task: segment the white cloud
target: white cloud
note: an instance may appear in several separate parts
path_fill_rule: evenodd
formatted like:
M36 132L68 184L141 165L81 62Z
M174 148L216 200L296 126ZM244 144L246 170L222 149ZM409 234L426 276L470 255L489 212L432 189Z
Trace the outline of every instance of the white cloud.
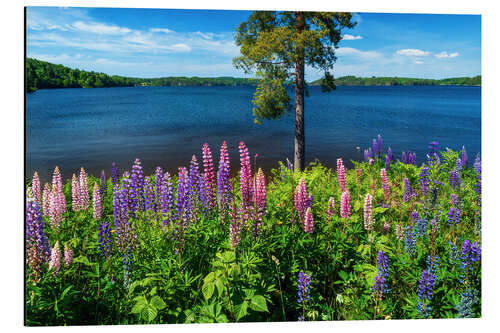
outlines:
M342 56L347 55L360 57L365 58L376 58L381 57L381 53L374 51L362 51L354 48L348 47L341 47L335 50L336 55Z
M416 60L415 63L418 64L423 64L424 62L420 60Z
M342 40L354 40L363 39L363 37L359 35L355 36L349 34L345 34L344 36L343 34Z
M175 32L173 30L166 28L153 28L149 30L154 33L157 32L165 33L166 34Z
M443 51L435 55L435 57L440 58L453 58L458 56L460 54L457 52L451 53L449 54L445 51Z
M429 55L429 53L428 51L424 51L417 49L401 49L403 50L398 50L396 53L400 55L411 56L425 56Z
M108 25L101 23L94 22L86 23L81 21L77 21L72 25L77 29L82 31L89 32L97 34L112 35L121 35L126 34L131 32L130 28L116 26L112 25Z

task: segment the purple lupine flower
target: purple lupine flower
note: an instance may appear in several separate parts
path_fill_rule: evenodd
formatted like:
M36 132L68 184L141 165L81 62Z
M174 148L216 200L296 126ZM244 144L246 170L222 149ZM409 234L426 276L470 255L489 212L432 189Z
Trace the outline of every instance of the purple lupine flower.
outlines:
M51 255L49 265L49 269L53 269L53 275L57 275L60 269L61 263L61 252L59 244L59 241L57 241L51 251Z
M388 156L390 161L392 162L394 159L392 151L390 147L388 149L387 157Z
M428 167L424 165L421 170L420 177L420 184L422 193L425 197L427 195L429 187L429 175L430 177L429 169Z
M107 188L106 183L106 177L105 172L106 171L102 170L101 175L101 181L100 192L101 198L103 198L105 197Z
M90 197L88 185L88 181L86 173L83 167L81 167L79 178L80 199L81 209L84 210L88 209L88 208L90 204Z
M374 279L374 281L372 289L372 294L375 300L381 301L382 299L383 294L387 292L386 279L387 278L385 278L379 274L377 274Z
M162 203L162 191L165 185L164 174L163 169L159 166L157 166L155 170L155 195L156 193L155 199L156 207L157 211L163 208Z
M196 158L193 154L190 164L189 175L187 181L187 193L186 212L190 219L190 221L195 221L198 217L197 213L200 207L200 197L201 187L200 180L201 182L201 176L199 170L199 166Z
M390 168L391 160L389 156L390 155L386 155L386 168L389 172Z
M208 204L211 209L215 207L216 197L216 189L217 189L216 185L214 167L211 150L210 149L208 143L204 143L202 151L203 153L203 157L204 175L205 179L207 188L207 194Z
M350 218L351 210L351 206L350 208L351 202L350 194L349 190L347 190L341 194L341 217L344 218Z
M141 161L137 158L136 158L132 167L131 175L131 179L132 189L134 193L135 200L133 202L132 211L140 210L145 210L145 193L144 188L145 182L143 169Z
M35 171L33 176L31 190L32 188L33 195L35 200L37 201L38 205L41 205L41 186L39 177L37 172Z
M93 218L97 220L101 218L102 212L102 202L99 189L97 183L94 183L93 196Z
M240 184L241 198L243 207L247 207L251 206L252 198L252 178L250 160L248 149L242 140L239 145L240 159L241 170L240 175Z
M72 179L72 208L74 212L78 211L82 209L82 203L80 198L81 194L81 192L79 184L80 184L75 174L73 174Z
M338 182L340 189L340 191L341 193L345 191L346 189L346 175L345 168L343 163L342 158L338 158L337 161L337 174Z
M155 196L153 186L149 177L146 177L145 180L145 187L144 185L145 191L145 209L148 211L156 211Z
M456 194L452 193L451 196L451 204L453 205L457 205L458 201L458 196Z
M178 172L177 200L177 217L182 224L186 227L188 222L189 212L187 211L188 197L188 186L187 182L188 176L186 167L179 167Z
M452 186L454 191L459 185L459 179L458 173L456 169L451 169L449 173L449 182L451 186Z
M376 154L377 154L379 149L378 150L377 140L375 139L373 139L372 144L372 150L374 157L373 155L374 159Z
M429 318L432 310L430 305L426 303L431 302L433 291L435 281L435 276L426 270L423 270L420 281L419 288L418 296L419 300L417 307L418 312L421 318Z
M69 247L67 243L66 242L64 249L64 262L66 266L70 266L73 262L73 250Z
M431 141L429 144L428 148L429 150L429 155L433 156L432 155L437 153L438 151L439 146L439 142L435 141Z
M236 248L239 243L241 239L241 224L239 216L239 212L236 208L234 202L233 204L230 210L229 209L229 214L231 218L229 225L230 233L230 241L232 248Z
M410 199L412 195L412 191L408 178L404 178L404 187L403 200L404 202L408 202Z
M466 271L472 263L473 262L479 262L481 259L481 248L478 244L477 242L472 243L467 239L466 239L463 244L461 252L461 263L463 271Z
M121 188L115 186L114 196L115 198L114 202L115 222L115 239L117 248L123 256L128 256L133 248L135 247L137 239L137 235L134 233L132 225L129 220L128 215L130 211L129 202L129 188L125 184L130 182L130 178L125 181Z
M373 209L372 202L372 196L368 193L367 193L364 200L364 228L369 231L371 230L372 222L372 207Z
M298 299L297 301L299 304L304 303L310 300L310 275L309 275L305 272L301 272L299 273L298 286Z
M102 256L107 259L111 256L112 248L111 231L109 222L105 221L101 221L100 225L99 226L99 232L98 232L100 248Z
M313 200L314 198L312 193L309 193L309 195L306 200L305 202L305 206L306 210L308 208L312 208L313 202Z
M119 183L119 169L118 165L114 162L112 164L111 174L112 180L113 187L114 186Z
M388 258L383 251L379 251L378 254L377 260L377 264L378 274L386 278L388 277Z
M333 197L330 197L328 203L328 207L326 213L329 218L332 218L334 216L335 212L335 201Z
M294 195L294 200L295 208L298 212L299 218L302 223L304 222L306 208L307 194L307 186L304 178L301 178L295 190Z
M466 151L465 146L463 146L462 151L461 157L462 163L463 166L467 167L468 161L468 156Z
M407 156L405 152L404 151L402 152L401 161L403 164L407 164Z
M174 191L171 177L169 173L165 172L163 176L163 183L160 191L161 195L161 210L163 214L168 214L166 213L171 212L174 206ZM168 219L164 220L164 224L169 223L170 217Z
M457 158L456 163L456 169L459 175L462 171L463 167L462 160L459 158Z
M313 214L310 206L306 210L304 221L304 231L312 234L314 230L314 221Z
M217 176L217 180L218 204L220 216L222 221L229 212L232 201L232 196L231 185L229 179L230 164L228 151L226 141L224 141L220 149L220 155L219 166Z
M41 277L42 264L48 261L50 257L50 248L48 239L43 230L44 224L42 221L42 214L39 205L34 198L29 196L26 200L26 253L27 263L31 266L34 282L38 282Z
M377 141L377 145L379 157L381 155L383 150L382 147L382 142L383 142L382 138L380 134L378 134Z

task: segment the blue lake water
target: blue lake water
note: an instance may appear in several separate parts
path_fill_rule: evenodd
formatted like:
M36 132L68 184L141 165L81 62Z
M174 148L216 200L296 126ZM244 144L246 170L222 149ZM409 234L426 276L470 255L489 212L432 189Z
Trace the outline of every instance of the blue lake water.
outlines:
M257 164L267 170L277 166L277 161L288 158L293 161L294 119L292 115L277 121L264 121L262 125L254 124L251 110L254 87L125 87L121 88L41 90L27 95L26 116L26 172L29 177L37 170L43 181L49 180L54 167L58 165L65 179L78 172L81 166L96 176L103 168L109 176L112 162L118 163L121 171L129 169L137 156L142 160L146 172L151 173L157 165L176 173L178 166L187 166L194 153L200 160L202 144L208 142L214 156L214 163L218 165L220 144L227 140L232 166L239 161L238 142L244 140L252 156L258 152ZM337 158L342 157L344 161L358 158L356 147L369 148L372 138L382 134L385 152L389 146L398 159L402 150L416 151L418 163L424 161L429 141L439 141L441 150L447 147L458 151L464 145L471 161L481 149L481 88L449 86L391 87L353 87L339 86L335 92L322 93L320 87L310 87L305 109L306 163L318 159L325 165L334 166Z

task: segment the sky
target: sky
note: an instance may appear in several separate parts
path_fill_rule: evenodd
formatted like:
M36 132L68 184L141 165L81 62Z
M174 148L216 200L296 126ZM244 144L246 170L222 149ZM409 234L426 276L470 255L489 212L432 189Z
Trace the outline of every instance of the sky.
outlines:
M232 59L240 54L234 42L235 29L249 17L250 11L143 9L50 7L28 7L26 21L26 55L30 57L75 68L131 77L195 76L208 77L226 76L249 77L232 66ZM450 77L473 76L481 74L481 15L471 15L355 13L356 27L342 31L342 39L336 52L338 58L333 70L334 77L350 75L367 77L372 76L393 76L441 79ZM323 73L312 68L306 68L306 80L311 81L321 77Z

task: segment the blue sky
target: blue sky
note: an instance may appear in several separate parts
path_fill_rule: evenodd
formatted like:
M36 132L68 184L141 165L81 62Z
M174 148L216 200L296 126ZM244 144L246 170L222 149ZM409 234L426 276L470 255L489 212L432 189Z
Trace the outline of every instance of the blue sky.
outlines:
M75 68L135 77L188 76L224 76L245 77L243 73L232 67L232 59L240 52L234 43L234 32L236 27L250 15L249 11L175 10L155 9L38 7L27 7L27 56ZM336 52L338 58L333 72L336 77L345 75L368 76L398 76L434 78L481 75L481 17L476 15L385 14L377 13L355 13L355 19L358 23L354 29L346 29ZM322 73L310 68L306 68L306 80L313 80L320 77Z

